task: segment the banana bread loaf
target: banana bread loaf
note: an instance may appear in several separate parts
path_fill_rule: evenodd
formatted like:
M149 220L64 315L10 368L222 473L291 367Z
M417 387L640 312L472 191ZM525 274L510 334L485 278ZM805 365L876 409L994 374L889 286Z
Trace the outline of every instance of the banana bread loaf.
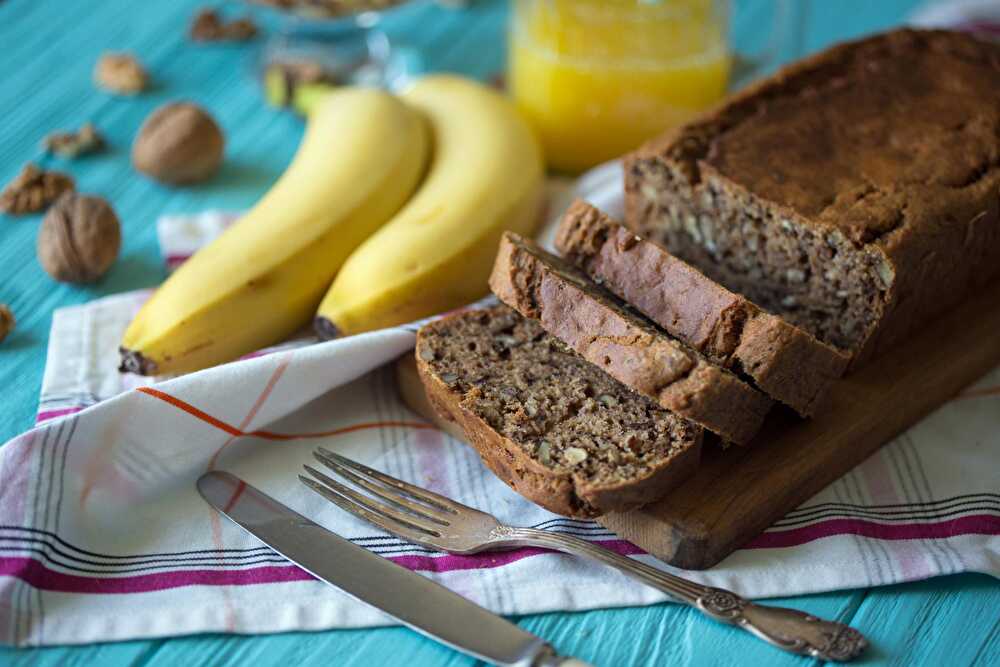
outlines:
M636 392L656 400L661 406L697 423L729 441L745 445L758 430L771 404L770 399L730 372L711 362L701 354L657 328L566 262L513 233L505 232L490 280L491 289L501 300L527 317L538 319L544 329L561 340L583 357Z
M854 365L897 341L1000 273L1000 45L953 32L899 30L838 46L793 65L737 95L714 112L640 149L626 160L626 224L716 280L829 343L854 353Z
M743 297L728 290L654 243L642 239L584 201L576 201L566 210L554 241L563 257L670 333L721 365L751 377L758 388L807 417L815 414L831 384L842 375L849 361L848 356L777 316L764 311Z
M655 500L695 471L699 463L702 429L637 395L548 335L536 321L526 319L502 304L487 310L462 312L427 324L418 331L415 361L431 404L444 419L459 424L488 467L516 491L551 511L568 516L589 517L632 508Z

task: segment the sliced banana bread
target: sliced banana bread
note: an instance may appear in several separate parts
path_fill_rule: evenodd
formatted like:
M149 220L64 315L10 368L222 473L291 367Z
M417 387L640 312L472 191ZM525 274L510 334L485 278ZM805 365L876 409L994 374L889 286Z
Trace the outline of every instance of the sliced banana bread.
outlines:
M735 96L719 109L643 148L626 160L626 225L722 283L827 342L855 353L854 365L892 345L1000 274L1000 45L957 32L900 30L837 46L795 64Z
M538 319L547 331L562 340L578 353L636 392L654 399L662 406L705 427L728 441L744 444L757 432L772 402L769 398L736 376L656 327L566 262L513 233L507 232L502 239L490 281L491 288L500 299L527 317Z
M589 517L632 508L655 500L695 471L699 463L702 428L667 411L645 397L638 396L545 332L538 322L524 318L502 304L491 309L461 312L425 325L418 333L415 359L430 402L443 418L460 426L487 466L516 491L551 511L568 516Z
M555 244L563 257L670 333L725 367L749 376L761 390L805 416L812 416L821 404L831 384L843 374L849 362L849 356L775 315L764 311L743 297L730 291L657 245L642 239L585 201L576 201L567 210L558 229Z

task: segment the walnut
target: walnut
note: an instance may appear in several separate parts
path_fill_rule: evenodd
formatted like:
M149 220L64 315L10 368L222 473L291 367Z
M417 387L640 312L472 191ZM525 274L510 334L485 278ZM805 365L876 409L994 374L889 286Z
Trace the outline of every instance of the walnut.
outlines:
M16 320L12 312L8 306L4 304L0 304L0 342L2 342L13 330L16 324Z
M78 156L99 151L104 147L104 140L93 124L88 122L83 125L78 132L58 132L49 134L43 141L43 146L47 152L58 155L65 158L72 159Z
M106 53L100 58L95 67L94 74L94 80L97 85L111 92L124 95L133 95L141 92L148 86L148 76L144 68L135 57L127 53Z
M884 259L881 259L876 265L876 271L879 279L877 283L880 290L885 291L889 289L893 284L895 276L895 271L892 265Z
M211 116L197 105L186 102L176 102L164 105L155 110L142 125L132 147L132 162L136 169L165 184L179 185L200 182L208 179L217 171L222 161L225 141L222 131Z
M201 42L218 41L246 41L256 36L257 28L254 22L248 17L238 19L228 22L224 22L215 10L205 9L198 13L190 26L189 35L192 40Z
M81 283L94 282L102 276L114 262L119 252L121 241L119 219L108 202L99 197L82 195L75 193L65 193L49 211L43 220L37 243L38 258L43 268L55 279L62 282Z
M61 172L40 170L34 163L27 163L21 172L0 194L0 212L16 215L37 212L46 208L62 194L75 188L74 180L68 175Z

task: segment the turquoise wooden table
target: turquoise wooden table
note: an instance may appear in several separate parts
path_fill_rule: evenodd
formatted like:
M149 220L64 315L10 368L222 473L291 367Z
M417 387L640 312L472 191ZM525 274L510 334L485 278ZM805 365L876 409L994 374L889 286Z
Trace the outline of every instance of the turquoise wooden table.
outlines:
M49 130L75 128L90 118L107 134L111 151L69 164L80 191L99 194L113 202L124 227L124 248L117 264L100 284L86 289L54 284L39 267L34 252L39 217L0 217L0 302L11 305L19 321L16 332L0 346L0 443L32 426L53 309L109 294L157 284L164 276L157 250L154 221L160 214L249 206L279 175L295 150L302 128L298 119L266 109L251 78L254 45L192 45L185 37L188 21L204 0L157 2L54 0L8 0L0 5L0 182L8 182L26 161L40 158L39 141ZM987 576L964 575L878 589L839 592L779 601L816 614L851 623L875 642L863 664L1000 665L1000 585ZM29 665L312 665L466 665L472 661L402 628L387 628L247 637L213 635L99 645L28 650L0 649L0 664ZM643 608L524 616L513 620L528 630L550 640L562 651L598 665L691 665L806 664L806 660L789 657L740 632L714 624L681 606L664 604ZM206 186L168 190L136 176L128 161L129 144L144 116L163 101L190 98L210 109L228 133L227 160L221 174ZM482 0L466 10L447 10L421 3L387 19L389 34L424 52L427 66L488 78L502 67L506 3ZM917 0L811 0L808 7L803 46L806 51L899 23ZM105 50L131 50L152 70L153 91L134 99L115 98L95 91L90 81L94 61Z

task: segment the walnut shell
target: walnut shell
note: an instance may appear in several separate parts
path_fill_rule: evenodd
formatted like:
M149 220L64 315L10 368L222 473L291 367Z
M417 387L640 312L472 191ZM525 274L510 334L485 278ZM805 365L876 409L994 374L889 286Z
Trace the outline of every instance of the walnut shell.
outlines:
M71 191L61 196L49 210L42 222L37 243L37 252L40 263L47 273L60 282L87 283L96 281L108 270L118 256L121 243L120 224L117 216L107 201L99 197L81 195Z
M225 142L223 133L212 117L196 104L185 102L173 102L159 107L144 122L133 144L132 151L132 163L137 170L165 184L178 185L202 182L214 175L222 161Z
M16 325L16 320L12 312L8 306L4 304L0 304L0 343L12 332Z

